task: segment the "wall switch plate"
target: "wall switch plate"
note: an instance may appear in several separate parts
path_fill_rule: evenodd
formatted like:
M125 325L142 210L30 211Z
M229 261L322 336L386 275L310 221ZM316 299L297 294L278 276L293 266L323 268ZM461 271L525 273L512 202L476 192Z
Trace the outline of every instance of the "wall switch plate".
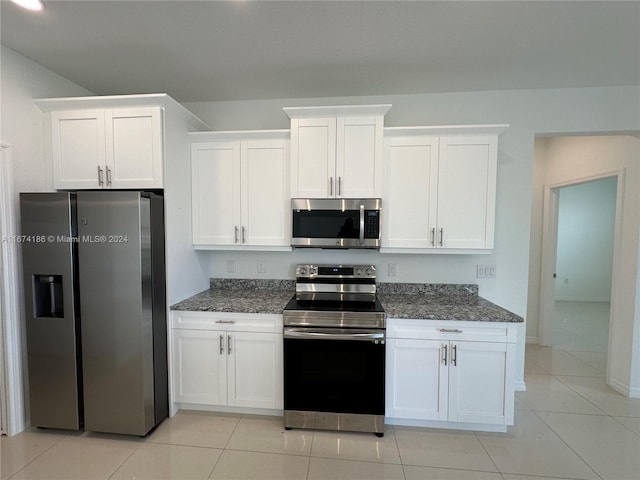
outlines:
M266 265L266 261L262 260L258 260L257 263L257 273L266 273L267 268Z
M235 273L236 271L236 261L234 260L228 260L227 263L227 272L230 273Z
M476 265L476 278L496 278L496 265Z
M397 264L395 263L389 263L388 266L388 276L391 277L396 277L397 275Z

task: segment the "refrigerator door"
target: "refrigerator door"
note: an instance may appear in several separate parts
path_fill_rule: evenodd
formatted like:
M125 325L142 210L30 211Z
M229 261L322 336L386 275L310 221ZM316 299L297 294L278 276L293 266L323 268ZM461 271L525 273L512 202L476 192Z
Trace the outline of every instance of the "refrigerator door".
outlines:
M81 296L81 324L84 394L85 428L92 431L144 435L154 426L154 395L151 246L150 200L137 191L86 191L77 193L79 272L79 280Z
M77 244L74 240L76 234L74 221L76 204L75 195L67 192L54 193L20 193L23 271L25 298L25 316L29 381L30 416L32 426L78 430L82 423L82 392L80 362L80 346L77 334L79 325L77 314L77 273L75 269L75 259Z

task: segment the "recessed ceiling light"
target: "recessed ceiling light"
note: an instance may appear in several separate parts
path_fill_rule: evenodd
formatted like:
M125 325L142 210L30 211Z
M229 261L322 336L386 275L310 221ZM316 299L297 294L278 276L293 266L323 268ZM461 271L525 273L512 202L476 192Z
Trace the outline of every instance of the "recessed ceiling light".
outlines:
M42 1L40 0L10 0L14 3L26 9L34 11L40 11L44 9L44 5Z

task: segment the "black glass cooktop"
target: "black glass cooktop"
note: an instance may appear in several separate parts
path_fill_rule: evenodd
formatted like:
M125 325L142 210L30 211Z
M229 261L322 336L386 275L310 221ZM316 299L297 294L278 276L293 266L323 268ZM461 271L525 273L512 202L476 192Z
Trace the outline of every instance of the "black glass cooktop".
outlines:
M295 295L287 304L284 309L290 311L306 311L347 312L384 313L384 310L379 300L376 298L375 302L357 302L351 301L345 302L321 300L296 300Z

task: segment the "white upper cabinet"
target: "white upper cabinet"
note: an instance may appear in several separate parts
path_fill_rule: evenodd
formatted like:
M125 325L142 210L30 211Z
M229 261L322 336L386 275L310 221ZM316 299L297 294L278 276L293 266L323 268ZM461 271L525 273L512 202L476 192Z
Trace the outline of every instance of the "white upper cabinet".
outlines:
M461 252L493 249L494 238L497 156L497 136L507 126L459 127L461 134L450 132L456 128L420 127L395 128L385 129L385 145L383 198L384 214L382 248L400 252Z
M481 135L479 136L451 136L441 137L439 145L437 221L435 226L438 239L437 246L447 248L493 249L494 235L497 157L497 135Z
M291 196L295 198L368 198L380 196L382 183L382 150L383 118L391 105L373 105L367 106L322 107L285 108L284 110L291 119Z
M289 163L287 131L260 131L256 132L205 132L191 134L192 196L192 211L193 243L196 248L213 249L243 248L248 249L290 249Z
M208 128L204 123L167 94L146 94L141 95L124 95L36 99L34 102L44 114L44 124L50 128L51 143L46 148L47 159L51 160L54 188L61 190L94 189L165 189L164 173L165 161L180 163L185 160L175 152L182 152L186 132Z
M159 106L138 108L94 109L84 110L53 111L51 115L52 129L52 154L54 181L54 187L58 189L131 188L163 188L163 157L162 110Z

